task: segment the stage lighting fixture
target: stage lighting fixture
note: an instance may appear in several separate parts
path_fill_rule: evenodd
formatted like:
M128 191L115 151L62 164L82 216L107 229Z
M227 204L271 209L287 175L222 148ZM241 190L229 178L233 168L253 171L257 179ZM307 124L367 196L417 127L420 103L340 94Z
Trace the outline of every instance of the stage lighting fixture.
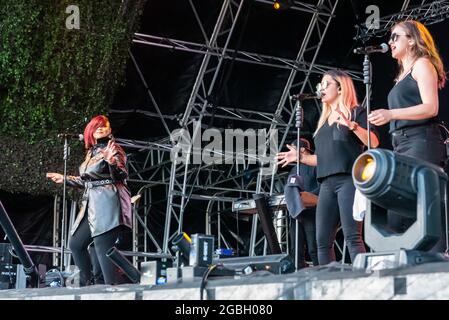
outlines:
M444 217L444 202L448 177L441 168L425 161L398 154L388 150L378 149L373 149L365 152L358 157L353 165L352 174L355 186L367 199L365 218L365 241L374 252L384 252L403 249L414 250L427 250L433 247L442 235L441 228L445 228ZM387 221L387 215L388 211L413 219L413 224L403 233L396 232L389 227Z
M172 241L172 250L180 253L180 258L183 263L185 266L189 265L189 259L191 248L192 239L184 232L183 232L176 236L175 237Z
M196 267L207 267L212 264L212 258L214 250L214 237L209 235L197 234L193 234L191 240L190 252L189 259L189 265Z
M273 3L273 8L276 10L284 10L289 8L293 6L294 4L294 0L275 0Z
M353 264L353 269L357 270L374 271L379 270L400 268L409 266L413 266L425 263L434 262L446 262L447 260L443 253L426 252L417 250L409 250L401 249L393 251L359 254L357 255Z
M121 269L124 273L132 282L133 283L139 283L141 278L141 274L133 265L122 253L122 252L115 247L111 247L107 252L106 255L117 267Z

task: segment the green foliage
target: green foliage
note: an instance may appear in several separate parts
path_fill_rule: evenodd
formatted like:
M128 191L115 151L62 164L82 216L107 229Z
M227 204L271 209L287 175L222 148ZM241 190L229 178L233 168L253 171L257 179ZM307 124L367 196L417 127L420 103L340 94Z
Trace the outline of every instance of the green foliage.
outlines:
M3 171L0 177L0 189L13 192L30 192L36 194L48 193L50 189L42 174L42 170L56 171L58 161L61 162L62 143L47 137L56 137L57 132L63 131L80 132L84 127L85 121L94 115L106 113L118 86L122 81L132 35L136 28L145 0L79 0L75 2L70 0L0 0L0 165ZM66 19L71 15L65 11L68 5L76 4L80 11L80 29L66 29ZM73 174L77 170L72 166L69 171Z

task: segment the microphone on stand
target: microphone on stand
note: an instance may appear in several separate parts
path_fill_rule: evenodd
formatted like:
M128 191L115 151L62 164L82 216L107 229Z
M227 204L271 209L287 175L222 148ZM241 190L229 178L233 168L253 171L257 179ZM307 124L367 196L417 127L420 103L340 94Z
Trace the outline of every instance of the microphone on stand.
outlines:
M302 101L304 100L321 99L322 95L321 91L318 91L314 93L302 93L290 96L290 99L294 101L298 100Z
M385 53L389 50L389 46L385 43L382 43L382 44L374 46L361 47L354 49L354 53L357 54L368 54L377 52L381 53Z
M60 133L56 136L59 138L76 139L80 141L84 141L84 137L83 134L65 133Z

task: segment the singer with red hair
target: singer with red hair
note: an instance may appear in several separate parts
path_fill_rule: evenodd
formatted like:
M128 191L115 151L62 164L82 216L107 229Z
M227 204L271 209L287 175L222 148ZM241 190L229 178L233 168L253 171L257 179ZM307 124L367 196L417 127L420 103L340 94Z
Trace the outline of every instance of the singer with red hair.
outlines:
M67 176L66 181L68 186L84 188L82 202L80 210L71 229L72 236L69 244L75 263L80 270L80 286L90 285L92 279L91 262L87 246L93 242L105 284L116 284L120 282L118 269L106 255L107 251L115 245L123 227L132 228L132 213L130 192L126 184L127 173L126 164L126 156L122 148L116 144L111 134L110 122L106 116L100 115L91 119L84 131L84 140L87 153L84 161L79 168L80 176ZM64 178L62 174L56 173L47 173L47 177L56 183L61 184Z
M355 159L362 153L364 148L368 143L367 118L366 110L358 105L357 97L352 79L344 72L340 70L329 70L324 75L318 89L321 94L323 109L314 136L315 154L306 154L302 147L300 151L300 159L297 159L297 152L295 146L287 145L290 151L278 153L277 158L282 166L298 161L303 164L311 166L317 166L317 179L321 184L316 211L316 235L319 265L324 265L336 260L333 246L338 225L341 221L344 236L350 253L351 261L354 261L356 254L365 252L362 236L362 223L354 220L352 216L352 208L354 200L355 189L352 179L351 171ZM373 147L377 147L379 142L375 133L371 131L371 143Z

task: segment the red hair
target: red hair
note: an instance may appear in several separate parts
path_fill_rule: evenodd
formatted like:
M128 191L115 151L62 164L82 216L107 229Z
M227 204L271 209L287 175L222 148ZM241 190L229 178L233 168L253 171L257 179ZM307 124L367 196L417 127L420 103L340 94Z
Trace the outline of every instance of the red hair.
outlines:
M109 121L107 117L103 115L98 115L91 119L90 121L86 126L84 132L84 137L85 149L89 149L95 144L95 140L93 136L94 132L100 127L104 127L109 126Z

